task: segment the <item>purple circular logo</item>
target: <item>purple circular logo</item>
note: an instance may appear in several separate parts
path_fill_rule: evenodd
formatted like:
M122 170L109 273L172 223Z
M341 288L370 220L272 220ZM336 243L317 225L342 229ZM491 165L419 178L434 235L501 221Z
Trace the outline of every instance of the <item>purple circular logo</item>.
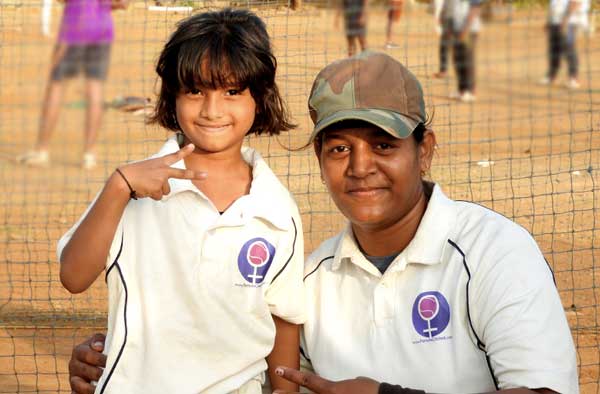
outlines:
M413 305L412 312L412 320L416 331L422 336L428 338L432 338L442 333L448 325L450 318L450 308L448 302L442 294L436 291L428 291L418 295Z
M275 247L266 240L262 238L253 238L245 243L242 247L238 256L238 267L241 274L247 282L257 285L262 283L271 264L275 253Z

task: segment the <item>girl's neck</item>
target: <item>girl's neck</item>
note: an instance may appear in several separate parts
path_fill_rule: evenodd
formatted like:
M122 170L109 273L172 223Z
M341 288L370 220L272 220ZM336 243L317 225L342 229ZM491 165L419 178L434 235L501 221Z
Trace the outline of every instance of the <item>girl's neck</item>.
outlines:
M239 149L235 151L225 152L206 152L196 149L192 154L188 155L185 159L186 168L198 171L204 171L208 172L210 178L210 173L217 174L228 173L240 171L244 171L250 166L244 159Z
M185 162L186 168L198 171L203 171L207 172L208 176L205 180L191 181L213 204L219 212L223 212L239 198L249 193L252 181L252 166L245 161L241 153L241 146L237 148L219 152L208 152L197 149L185 158Z

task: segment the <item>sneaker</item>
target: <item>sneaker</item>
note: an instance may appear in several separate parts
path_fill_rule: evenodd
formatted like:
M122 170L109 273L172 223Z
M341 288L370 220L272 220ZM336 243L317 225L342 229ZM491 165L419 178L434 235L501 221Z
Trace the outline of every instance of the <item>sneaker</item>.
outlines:
M45 167L49 165L49 152L45 150L30 150L16 157L16 162L30 166L41 167Z
M570 78L566 83L566 87L571 90L580 88L580 84L578 80L575 78Z
M94 169L97 165L97 161L96 156L94 153L86 152L83 156L82 166L85 170L89 170Z
M545 86L552 85L556 85L556 79L551 79L547 76L545 76L538 81L538 84Z
M477 101L476 100L476 96L473 93L469 91L465 91L465 92L461 94L459 100L462 102L467 102L465 103Z
M460 92L456 91L451 93L450 92L449 98L453 100L460 100L462 96L462 94Z

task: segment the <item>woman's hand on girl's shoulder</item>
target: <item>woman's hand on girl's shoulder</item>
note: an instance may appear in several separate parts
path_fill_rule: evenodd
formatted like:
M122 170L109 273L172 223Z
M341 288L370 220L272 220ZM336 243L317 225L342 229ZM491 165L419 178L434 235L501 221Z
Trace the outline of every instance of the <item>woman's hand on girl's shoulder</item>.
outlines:
M109 182L121 182L120 188L131 191L131 196L137 198L142 198L149 197L155 200L161 200L162 197L170 193L170 187L168 182L169 178L196 180L201 180L206 179L207 173L186 169L172 168L171 166L184 158L193 152L195 148L193 144L189 144L175 152L161 157L146 160L125 165L121 167L114 173Z

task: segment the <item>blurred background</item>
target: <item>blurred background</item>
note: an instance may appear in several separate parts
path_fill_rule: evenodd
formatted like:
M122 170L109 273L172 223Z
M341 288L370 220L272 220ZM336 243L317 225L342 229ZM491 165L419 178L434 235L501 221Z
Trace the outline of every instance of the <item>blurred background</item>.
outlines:
M153 67L160 50L178 20L194 13L226 6L250 8L266 20L279 64L278 83L299 127L274 139L251 137L246 143L259 149L286 186L294 193L303 216L306 254L344 225L320 181L317 164L310 149L293 153L284 148L304 146L311 129L306 103L312 80L322 66L364 46L389 53L409 67L421 81L439 145L430 176L454 199L472 200L498 211L527 228L538 242L554 273L577 349L581 392L600 393L600 354L598 334L600 316L600 39L595 27L600 21L600 3L594 2L575 18L561 27L550 4L544 0L470 2L467 7L478 7L482 24L461 30L466 14L456 17L453 0L373 0L365 3L348 0L242 1L130 1L126 7L117 0L75 0L77 5L49 0L0 0L0 393L69 393L67 364L73 346L91 333L106 330L106 288L102 278L83 294L72 296L59 284L56 241L79 217L117 165L155 153L169 133L144 122L154 102L158 86ZM72 49L85 41L87 48ZM447 54L444 68L441 52Z

